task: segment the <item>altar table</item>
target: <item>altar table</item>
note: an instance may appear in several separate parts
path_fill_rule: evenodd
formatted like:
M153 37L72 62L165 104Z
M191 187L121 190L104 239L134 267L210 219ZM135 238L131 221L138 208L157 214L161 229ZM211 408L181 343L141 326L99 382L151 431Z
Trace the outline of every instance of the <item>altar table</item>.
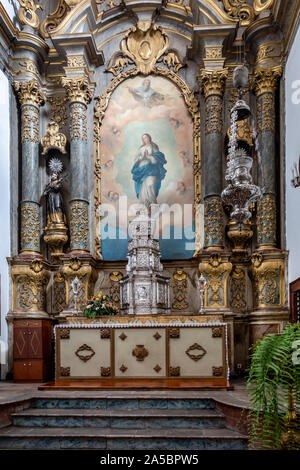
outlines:
M128 318L122 317L118 318L104 317L95 321L89 321L83 318L69 318L67 323L55 326L56 356L56 381L77 380L125 380L150 379L151 381L161 379L187 380L191 379L199 381L204 380L207 384L211 378L212 383L226 386L229 378L227 332L227 324L217 318L213 319L193 316L177 318L172 316L155 318L156 316Z

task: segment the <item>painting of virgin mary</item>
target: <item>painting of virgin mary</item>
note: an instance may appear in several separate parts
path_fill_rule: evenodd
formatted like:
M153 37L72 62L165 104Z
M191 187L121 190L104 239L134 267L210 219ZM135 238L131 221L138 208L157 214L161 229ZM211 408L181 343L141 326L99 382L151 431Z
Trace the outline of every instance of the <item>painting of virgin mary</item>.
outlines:
M128 231L129 220L138 212L143 213L147 212L156 220L156 234L159 239L163 259L190 259L194 253L194 189L193 158L194 153L193 122L180 89L167 78L158 76L143 77L138 75L119 84L113 92L100 129L101 139L99 153L102 171L98 187L100 192L102 208L106 210L109 216L97 217L97 233L100 233L102 255L105 260L126 260L130 235Z
M157 198L161 187L161 183L167 172L164 166L167 162L163 153L159 149L158 145L152 141L152 138L150 134L142 134L142 144L140 147L131 171L135 186L136 195L140 203L144 205L148 208L153 204L157 204Z

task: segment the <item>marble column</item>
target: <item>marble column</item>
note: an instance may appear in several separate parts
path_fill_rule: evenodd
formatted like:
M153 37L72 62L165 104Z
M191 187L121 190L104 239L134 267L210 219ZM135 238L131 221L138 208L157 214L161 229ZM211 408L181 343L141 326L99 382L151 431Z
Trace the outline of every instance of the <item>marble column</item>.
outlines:
M88 167L87 160L88 156L87 135L87 106L92 98L92 93L87 77L82 77L70 78L64 77L61 82L67 91L70 108L70 139L71 145L70 168L70 241L72 252L89 252L90 248L89 239L89 227L88 212L89 208L88 191L88 178L87 171Z
M222 175L223 171L222 166L223 136L223 97L225 81L228 75L227 69L220 69L218 70L202 70L200 76L202 90L205 96L206 112L205 135L205 193L204 197L205 209L205 241L204 245L206 249L215 250L221 250L224 246L224 233L223 212L221 199L221 195L223 182Z
M40 253L40 206L39 202L40 198L39 187L39 107L45 103L45 95L41 90L37 81L33 79L29 81L14 81L13 85L18 95L19 101L21 105L21 121L22 125L21 132L22 154L22 189L21 212L21 253Z
M263 189L263 198L257 205L257 250L251 255L251 265L249 271L253 286L254 302L254 309L249 317L250 345L268 333L279 333L288 319L289 313L287 306L286 272L287 252L277 249L277 219L276 168L277 164L276 159L276 121L275 94L278 80L282 73L282 66L274 67L257 67L254 72L253 86L257 97L257 135L259 150L258 167L259 175L259 184Z
M257 98L257 135L260 155L259 162L259 185L264 189L263 199L258 203L257 210L257 249L271 249L276 248L277 243L276 236L277 231L276 196L276 165L275 112L275 93L278 79L282 73L282 67L278 66L271 68L256 68L254 78L254 88Z

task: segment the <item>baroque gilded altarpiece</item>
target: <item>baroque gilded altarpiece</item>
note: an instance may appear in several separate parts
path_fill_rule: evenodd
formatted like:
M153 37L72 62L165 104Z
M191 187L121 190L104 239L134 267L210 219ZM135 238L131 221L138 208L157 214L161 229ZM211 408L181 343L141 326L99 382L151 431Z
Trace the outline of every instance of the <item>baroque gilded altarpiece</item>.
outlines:
M165 119L151 126L160 149L171 155L167 172L176 178L161 190L170 204L182 197L185 202L192 204L195 238L192 252L163 256L164 271L170 276L172 315L179 317L197 314L200 304L195 277L202 271L208 282L205 294L206 315L221 315L228 328L231 371L246 369L248 362L248 346L265 334L280 331L288 318L286 287L286 254L284 242L284 203L282 195L284 176L283 130L279 109L283 109L282 95L285 58L298 21L299 2L275 0L262 1L216 0L137 1L55 0L43 11L37 9L38 2L31 2L30 18L21 6L19 12L20 29L16 29L2 8L1 17L3 40L1 47L1 65L11 79L11 116L20 125L12 137L13 186L12 205L16 214L12 218L13 248L9 262L12 280L11 307L6 317L11 328L14 319L49 319L63 323L75 304L70 282L77 276L80 280L79 304L83 305L89 297L100 290L113 296L115 304L119 304L119 282L125 274L125 257L119 255L118 239L110 249L116 256L106 256L101 233L102 205L108 201L117 205L120 185L110 187L105 183L115 184L114 166L122 157L113 148L124 131L116 118L113 126L111 107L122 91L134 103L134 96L141 98L144 87L153 87L152 101L136 101L140 122L145 123L159 108ZM239 229L230 218L230 208L222 206L221 198L230 130L229 112L237 97L232 81L233 68L245 60L250 72L249 86L243 90L244 98L251 106L252 119L238 122L238 142L253 155L255 160L254 179L263 189L263 199L253 207L251 222ZM45 201L42 194L49 177L47 164L51 156L61 159L66 173L62 192L67 214L67 222L58 227L47 223ZM175 140L181 131L178 147L168 147L159 133L160 122ZM178 95L180 113L168 105ZM150 131L143 124L136 127L139 136ZM145 120L140 118L144 107Z

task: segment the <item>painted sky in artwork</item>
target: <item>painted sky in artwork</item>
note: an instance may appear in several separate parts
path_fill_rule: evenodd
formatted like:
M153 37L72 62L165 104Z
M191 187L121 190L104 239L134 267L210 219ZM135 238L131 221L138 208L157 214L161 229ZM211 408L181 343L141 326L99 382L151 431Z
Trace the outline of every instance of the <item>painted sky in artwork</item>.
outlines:
M105 115L101 129L101 160L102 168L101 191L101 204L112 204L119 215L122 198L126 195L128 206L138 203L131 171L142 144L142 136L146 133L151 135L152 140L164 155L167 162L164 166L166 173L165 177L162 181L157 201L161 205L165 204L172 205L177 204L177 209L172 219L162 217L160 228L160 237L171 224L171 240L161 239L162 258L169 259L188 258L192 256L193 252L192 248L187 250L186 239L179 239L178 231L180 227L184 205L192 205L194 201L193 158L193 123L179 89L168 79L161 77L138 77L124 81L114 92ZM127 245L126 225L121 216L115 224L111 218L108 222L104 217L101 229L103 259L126 259ZM185 232L191 243L192 220L185 224ZM109 233L114 239L114 228L117 232L118 240L106 238L109 224Z

